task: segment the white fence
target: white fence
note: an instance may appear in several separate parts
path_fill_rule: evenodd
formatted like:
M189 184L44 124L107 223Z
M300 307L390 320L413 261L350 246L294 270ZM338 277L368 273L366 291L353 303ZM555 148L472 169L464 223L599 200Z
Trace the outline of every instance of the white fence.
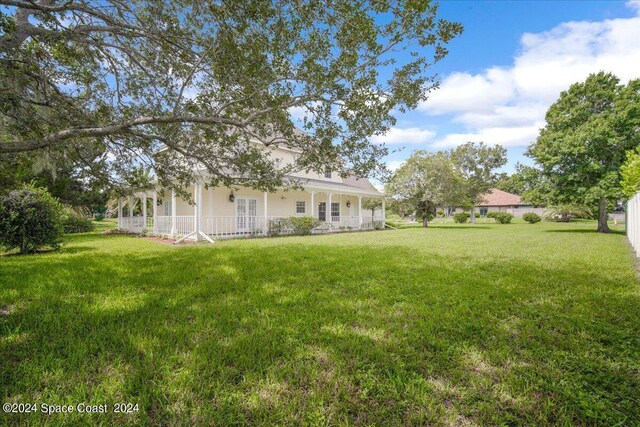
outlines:
M627 201L626 211L627 215L626 222L626 230L627 236L632 246L636 253L636 256L640 256L640 191Z
M229 238L250 237L264 235L280 235L295 234L296 231L287 217L271 217L247 216L243 217L233 216L218 216L214 217L201 217L200 230L211 237L220 239ZM124 217L119 220L120 228L136 233L140 233L146 230L154 234L179 237L192 233L195 229L195 216L176 216L174 225L172 216L159 216L155 218L148 216L145 228L143 217ZM332 217L330 221L325 221L311 231L315 234L348 231L363 231L384 228L382 218L378 216L374 217L366 216L361 217L353 216L343 216L341 217Z

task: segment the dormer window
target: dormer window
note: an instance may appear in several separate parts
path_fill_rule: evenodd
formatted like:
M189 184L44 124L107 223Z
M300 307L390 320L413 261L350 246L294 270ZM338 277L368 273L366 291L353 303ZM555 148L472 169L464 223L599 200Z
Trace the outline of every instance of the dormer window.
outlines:
M324 177L330 179L332 178L332 172L330 168L326 168L325 170Z

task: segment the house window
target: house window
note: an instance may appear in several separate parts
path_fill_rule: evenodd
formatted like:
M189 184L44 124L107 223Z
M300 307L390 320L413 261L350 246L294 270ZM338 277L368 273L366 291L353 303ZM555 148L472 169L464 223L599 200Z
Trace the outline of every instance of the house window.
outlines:
M305 201L296 201L296 213L300 214L304 214L305 212Z
M332 178L332 172L330 168L326 168L325 170L324 177L330 179Z
M172 212L171 199L167 199L169 200L164 201L164 216L172 216Z
M338 202L332 202L331 205L331 217L332 221L339 221L340 217L340 203Z
M478 210L480 210L480 216L482 217L486 217L488 212L488 208L486 207L482 207Z

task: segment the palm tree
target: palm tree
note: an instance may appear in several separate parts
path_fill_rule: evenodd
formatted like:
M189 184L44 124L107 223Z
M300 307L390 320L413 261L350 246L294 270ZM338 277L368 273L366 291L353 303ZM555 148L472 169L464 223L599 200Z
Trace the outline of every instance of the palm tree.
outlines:
M569 222L573 218L590 218L592 214L591 210L587 207L581 205L573 204L563 204L549 207L548 209L544 211L545 217L552 220L563 222Z

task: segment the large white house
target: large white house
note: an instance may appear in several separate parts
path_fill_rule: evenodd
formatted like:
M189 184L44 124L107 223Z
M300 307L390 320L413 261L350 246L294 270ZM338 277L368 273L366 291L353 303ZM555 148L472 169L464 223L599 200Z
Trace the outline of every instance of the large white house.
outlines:
M333 232L353 230L369 230L384 227L385 213L384 196L366 179L350 177L344 179L328 170L323 174L301 172L292 174L287 178L302 185L303 190L283 188L275 192L264 192L242 187L237 188L233 191L226 187L206 188L203 182L197 182L185 189L191 195L196 204L191 204L177 196L174 191L166 191L163 198L161 189L144 192L136 192L132 197L118 199L118 228L134 232L147 230L152 233L182 239L209 240L226 238L273 234L274 227L279 227L281 234L283 219L291 217L312 217L320 220L320 225L314 229L314 233ZM282 147L271 147L266 150L267 155L277 158L284 164L292 164L295 160L296 152ZM373 213L362 208L363 201L370 198L382 199L382 206ZM134 206L141 203L138 216L134 216ZM129 205L127 217L122 215L124 205ZM148 198L153 200L151 212L147 207Z

